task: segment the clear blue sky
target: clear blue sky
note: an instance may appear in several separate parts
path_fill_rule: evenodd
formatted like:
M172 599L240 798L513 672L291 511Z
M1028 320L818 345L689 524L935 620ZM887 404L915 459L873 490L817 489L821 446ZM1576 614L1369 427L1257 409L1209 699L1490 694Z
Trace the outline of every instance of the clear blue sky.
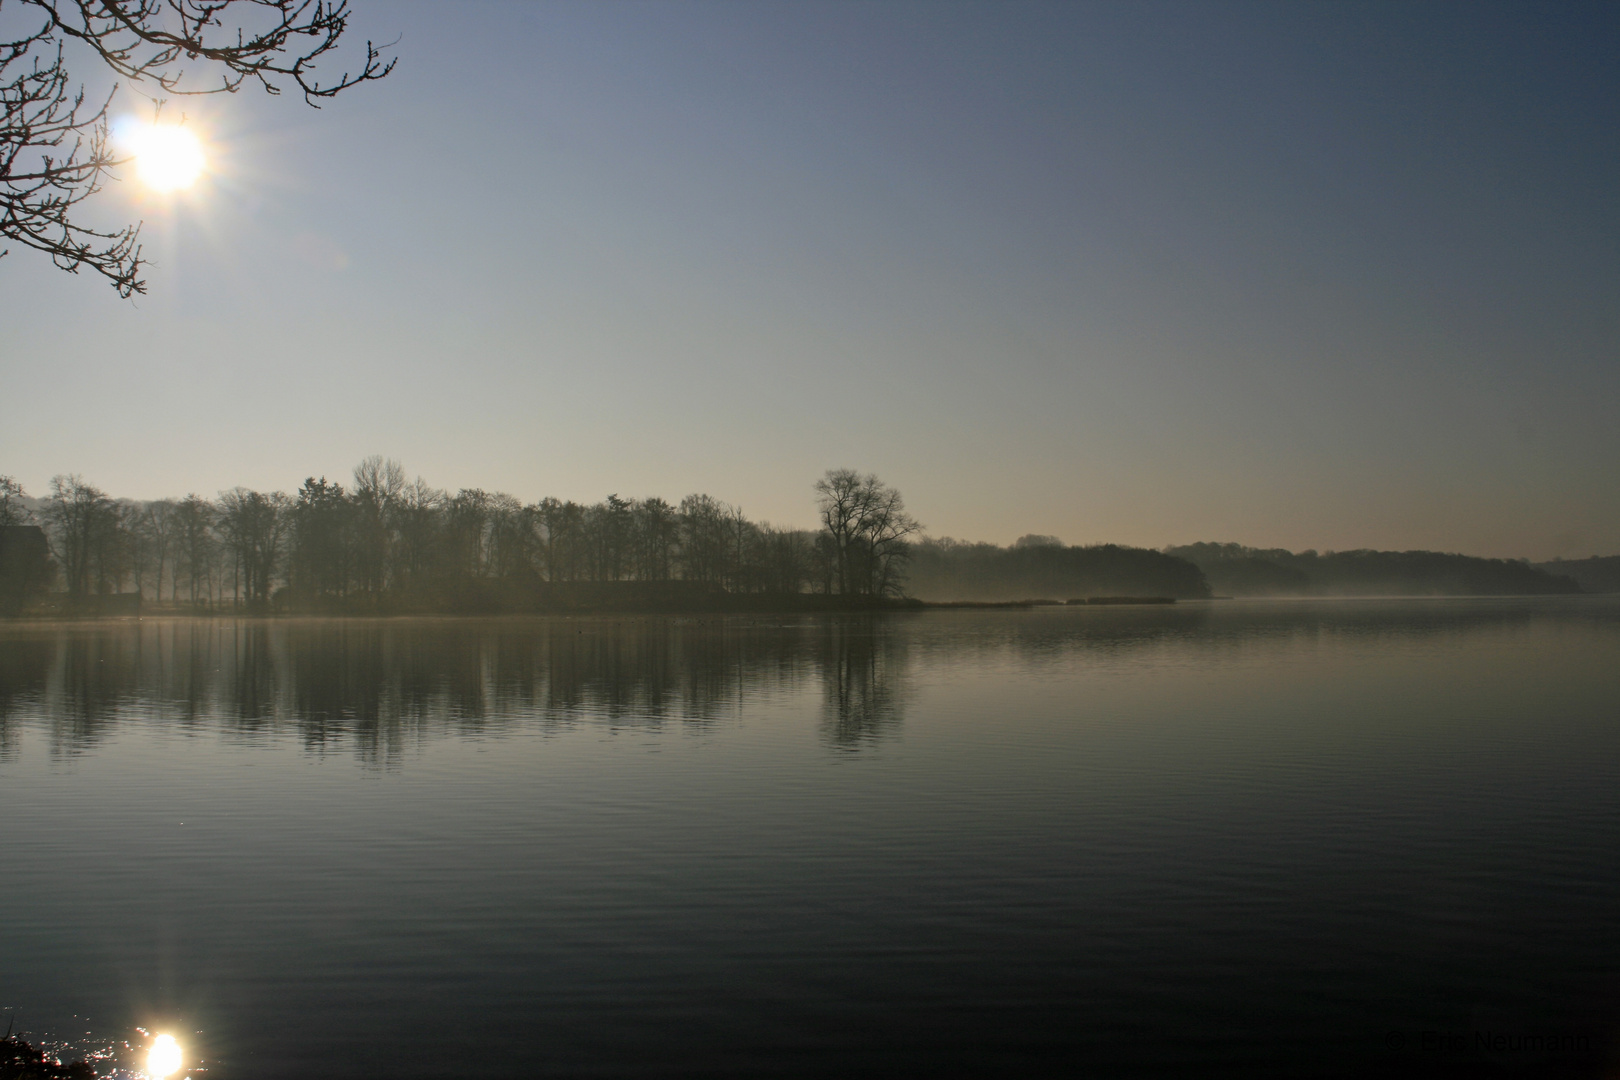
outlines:
M215 174L187 195L160 201L125 182L102 199L107 220L144 216L152 295L132 303L19 249L0 262L0 466L40 495L54 472L78 472L115 494L146 498L243 485L292 490L309 474L341 477L370 452L396 457L432 483L580 499L705 491L783 525L813 521L811 482L829 466L869 468L898 487L932 534L1006 542L1025 532L1154 546L1206 539L1300 548L1417 547L1536 558L1620 551L1620 4L1449 4L419 3L352 0L357 36L399 40L397 73L318 110L252 93L179 105L209 139Z

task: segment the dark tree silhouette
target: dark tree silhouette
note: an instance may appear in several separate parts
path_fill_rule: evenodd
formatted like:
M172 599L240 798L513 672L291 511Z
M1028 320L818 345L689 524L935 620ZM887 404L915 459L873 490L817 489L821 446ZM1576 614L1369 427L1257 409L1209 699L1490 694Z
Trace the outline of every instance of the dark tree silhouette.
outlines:
M1009 547L920 536L897 491L870 474L832 469L816 485L822 528L813 532L748 520L740 508L701 493L673 501L612 495L593 505L547 498L529 504L508 493L466 487L453 495L407 477L399 462L372 456L356 467L352 486L308 478L295 496L237 488L206 498L141 502L114 498L75 474L54 477L45 500L29 500L19 482L0 474L0 586L0 607L10 611L131 613L152 602L178 612L230 610L366 614L651 611L878 610L907 594L924 601L1060 600L1098 596L1202 598L1216 592L1259 594L1288 591L1319 595L1480 595L1573 593L1582 587L1559 571L1572 567L1619 574L1620 557L1543 565L1431 552L1299 552L1206 543L1159 551L1110 545L1065 546L1055 537L1029 533ZM1593 578L1589 589L1614 589L1613 578Z
M0 475L0 614L14 613L46 591L54 574L47 538L26 502L26 493L21 483L6 475Z
M179 552L177 556L184 564L188 577L188 601L195 606L205 601L204 587L209 583L213 545L212 529L218 513L211 502L194 494L188 494L177 506ZM176 577L180 566L177 562Z
M900 593L902 585L902 570L911 550L907 538L921 531L921 525L906 512L900 493L871 474L864 475L849 469L830 470L815 484L821 520L835 551L838 591L842 594L883 595Z
M21 7L21 34L0 44L0 237L48 254L58 267L74 274L84 267L104 276L125 297L145 292L139 223L106 231L76 221L76 211L122 161L109 148L107 117L117 86L96 104L65 66L64 46L80 46L94 54L115 76L164 94L186 95L234 92L250 80L274 95L290 84L313 106L354 85L386 76L393 67L368 40L363 66L323 82L316 74L317 64L337 47L349 24L347 1L297 0L11 0L11 10Z
M266 494L238 487L221 495L219 524L233 556L233 594L239 585L243 597L250 608L261 610L268 604L274 578L284 547L284 538L291 511L290 500L281 493Z
M98 578L104 580L107 575L99 569L97 556L107 547L106 536L114 527L115 505L105 492L75 475L60 475L52 478L50 498L45 511L46 520L52 525L56 549L53 553L64 574L69 596L81 597L97 591Z
M349 553L354 524L353 506L340 484L327 482L324 476L319 480L308 478L300 489L290 512L292 518L291 549L287 576L291 587L310 597L327 598L344 596L350 578Z
M1448 595L1555 594L1580 592L1582 587L1569 577L1517 560L1487 559L1442 552L1360 550L1318 553L1315 549L1296 553L1281 549L1258 549L1231 543L1198 543L1165 550L1200 567L1216 592L1244 596L1285 595Z
M0 522L28 523L36 512L44 532L18 543L49 542L50 576L65 586L62 594L39 593L12 607L71 612L162 610L377 614L720 610L873 610L900 596L920 525L907 514L899 493L870 474L833 470L817 485L825 530L785 528L749 519L740 508L700 492L681 499L608 497L591 505L547 497L531 504L504 492L465 487L453 495L407 477L399 462L374 455L358 464L349 485L308 477L294 496L235 487L212 500L199 497L143 502L115 499L77 476L59 476L37 511L18 483L0 476Z
M0 526L34 524L33 516L26 502L26 492L22 484L11 476L0 474Z
M965 601L1058 600L1096 596L1173 597L1188 599L1206 597L1210 591L1203 574L1193 563L1161 552L1115 545L1064 546L1053 537L1034 535L1035 542L1017 542L1011 547L970 543L944 538L926 540L913 546L908 585L915 596L927 600Z

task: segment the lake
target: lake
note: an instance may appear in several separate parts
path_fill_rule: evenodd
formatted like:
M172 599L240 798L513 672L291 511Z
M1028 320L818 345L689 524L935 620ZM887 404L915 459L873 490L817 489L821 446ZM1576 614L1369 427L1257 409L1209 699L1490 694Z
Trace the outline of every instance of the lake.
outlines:
M1347 1074L1405 1069L1430 1075L1599 1075L1620 1043L1620 597L1538 599L1284 601L794 617L134 621L0 624L0 819L4 824L0 1002L20 1030L82 1050L173 1031L209 1080L298 1076L1238 1075Z

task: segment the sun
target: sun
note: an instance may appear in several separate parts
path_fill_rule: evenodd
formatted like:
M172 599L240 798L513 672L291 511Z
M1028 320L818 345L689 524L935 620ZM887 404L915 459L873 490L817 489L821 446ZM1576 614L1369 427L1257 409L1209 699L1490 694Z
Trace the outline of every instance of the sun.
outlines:
M160 1034L153 1041L148 1052L147 1071L154 1078L168 1077L179 1070L182 1063L182 1053L179 1045L172 1035Z
M188 188L199 178L205 167L206 161L201 142L191 130L181 126L165 124L144 124L129 134L128 139L134 153L137 175L144 184L158 192L172 192Z

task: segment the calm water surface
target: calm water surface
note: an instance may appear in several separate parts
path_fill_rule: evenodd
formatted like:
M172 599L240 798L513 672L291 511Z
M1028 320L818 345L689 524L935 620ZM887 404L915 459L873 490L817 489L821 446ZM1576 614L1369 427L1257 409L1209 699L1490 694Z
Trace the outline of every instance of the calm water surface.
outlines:
M1 1002L24 1030L88 1047L129 1036L135 1025L179 1031L210 1077L825 1074L1291 1074L1605 1074L1620 1021L1620 600L1278 602L807 618L139 622L0 625Z

